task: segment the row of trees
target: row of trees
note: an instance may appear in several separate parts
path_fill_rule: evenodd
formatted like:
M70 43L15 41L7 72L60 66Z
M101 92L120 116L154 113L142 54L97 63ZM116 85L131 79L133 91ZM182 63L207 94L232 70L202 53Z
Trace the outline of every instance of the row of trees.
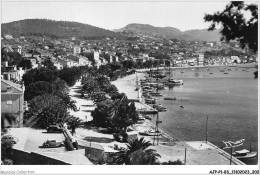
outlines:
M138 118L138 115L136 111L134 103L129 103L126 95L122 93L119 93L117 87L110 82L111 79L115 79L120 76L116 74L111 74L120 70L121 74L126 73L122 69L123 65L116 63L118 64L109 64L101 66L99 69L91 69L82 79L82 96L87 95L93 100L97 107L95 109L92 113L93 120L93 124L98 127L102 127L107 128L113 132L116 139L119 139L119 135L123 136L125 141L127 140L127 135L126 133L127 127L137 122Z
M25 114L25 125L38 128L45 128L51 123L57 123L70 122L72 126L77 122L75 117L69 115L69 110L77 110L75 102L71 98L68 94L70 86L73 86L76 82L88 68L86 67L78 67L66 68L62 70L57 70L51 61L47 59L43 62L44 67L36 69L32 69L27 72L23 75L23 80L25 87L25 100L29 101L30 108ZM73 132L75 132L75 128L73 127Z

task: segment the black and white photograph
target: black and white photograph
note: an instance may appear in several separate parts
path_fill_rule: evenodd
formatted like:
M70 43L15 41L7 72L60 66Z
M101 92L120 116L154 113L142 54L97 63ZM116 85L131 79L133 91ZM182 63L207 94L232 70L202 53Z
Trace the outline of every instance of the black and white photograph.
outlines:
M117 0L79 1L65 0L49 1L1 0L1 174L81 174L85 173L146 174L259 174L258 157L258 31L258 1L158 1L129 1Z

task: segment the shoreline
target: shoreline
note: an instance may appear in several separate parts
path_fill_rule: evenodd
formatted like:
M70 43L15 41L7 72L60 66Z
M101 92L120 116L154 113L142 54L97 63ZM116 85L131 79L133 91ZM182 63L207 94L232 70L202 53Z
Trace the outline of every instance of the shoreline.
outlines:
M189 141L176 138L163 130L163 128L158 127L159 131L163 132L161 137L160 135L160 141L158 141L162 144L156 145L158 146L154 148L163 156L161 157L168 157L173 151L175 154L179 154L174 149L174 147L170 148L169 148L170 146L168 145L163 145L163 143L175 144L177 143L178 145L176 149L182 149L186 148L191 149L192 154L199 156L197 157L203 156L205 157L200 159L207 159L208 163L203 162L206 164L210 164L213 162L218 162L215 164L222 164L223 158L224 156L227 161L226 163L229 162L229 153L225 152L225 150L222 150L215 145L211 143L209 143L209 144L204 141ZM119 92L124 93L128 96L129 92L130 94L134 92L136 93L136 91L134 91L135 87L136 76L135 74L125 77L121 78L115 81L111 82L113 84L118 88ZM151 127L155 128L156 124L151 121L146 119L145 122L146 125L142 126L139 125L134 128L138 131L136 132L141 132L147 127ZM218 158L215 154L216 160L211 160L213 159L208 160L212 155L210 156L206 154L214 154L214 152L222 156ZM155 140L153 141L154 136L145 136L138 134L139 137L143 137L148 138L149 141L155 142ZM233 165L234 164L242 165L241 164L245 165L245 164L237 159L232 160ZM140 79L144 78L145 74L142 72L137 72L138 79ZM169 152L165 153L162 149L161 147L166 147L172 150L169 154ZM191 164L204 164L200 161L196 163L195 160L191 160L193 161L187 164L193 165ZM175 159L177 161L176 156L172 155L173 156L171 160ZM166 141L161 141L166 138L168 140ZM126 88L126 86L130 86L130 88ZM201 152L199 153L196 151L200 150ZM195 143L199 142L199 144ZM179 160L183 160L182 158ZM166 160L168 159L163 159Z
M153 145L150 146L150 148L156 150L159 155L161 155L160 162L175 161L179 159L180 160L187 165L229 165L230 160L228 156L229 154L224 151L227 154L222 154L217 147L209 144L204 141L186 141L177 139L173 137L169 134L159 127L159 131L162 131L162 136L159 136L157 141L157 136L150 136L140 135L139 132L148 131L151 127L155 128L155 124L151 121L146 119L143 124L137 124L133 125L134 132L138 138L143 137L148 141L150 141ZM113 134L109 134L102 132L103 128L82 127L84 128L77 128L74 138L79 141L85 143L82 145L91 143L99 145L104 148L105 152L115 152L114 148L115 144L122 147L126 147L126 143L116 142L113 137ZM111 82L113 84L118 88L119 92L125 92L128 98L128 92L135 98L138 96L135 87L136 76L137 75L134 74L121 78ZM86 103L92 103L91 101L84 99L80 98L78 93L75 88L80 88L79 82L73 87L71 89L71 94L73 98L77 101L77 106L81 108L81 110L74 113L75 117L86 118L89 122L92 118L89 112L84 111L84 109L90 108L85 106ZM236 164L240 165L244 163L235 161L235 157L232 161L232 164ZM184 154L185 150L187 150L187 159L185 163ZM138 74L138 79L142 78L145 74Z

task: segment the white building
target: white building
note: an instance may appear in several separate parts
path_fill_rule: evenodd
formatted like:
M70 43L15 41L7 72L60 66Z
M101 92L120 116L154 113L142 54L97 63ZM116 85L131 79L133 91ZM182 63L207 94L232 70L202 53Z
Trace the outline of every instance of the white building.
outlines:
M73 51L74 54L80 54L81 52L81 47L79 46L74 46Z
M96 52L95 50L94 55L94 59L95 61L99 61L99 52Z
M204 54L199 54L197 60L197 65L199 66L203 66L204 64Z

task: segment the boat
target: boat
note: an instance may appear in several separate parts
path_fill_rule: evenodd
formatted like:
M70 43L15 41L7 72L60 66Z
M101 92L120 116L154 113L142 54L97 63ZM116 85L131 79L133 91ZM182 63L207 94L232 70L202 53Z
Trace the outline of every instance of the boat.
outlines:
M150 129L150 130L142 132L139 132L140 135L153 136L161 135L162 133L159 131L155 131L154 129Z
M137 124L143 124L145 121L145 117L142 116L144 115L139 114L138 117Z
M156 100L155 99L147 98L146 100L145 98L145 103L150 104L155 104L156 102Z
M161 93L157 92L150 92L149 94L153 96L163 96Z
M165 97L164 100L176 100L176 97Z
M245 149L237 151L236 151L231 155L237 158L238 159L246 159L255 157L257 154L257 152L250 152L249 150Z
M162 106L161 104L157 104L153 105L153 107L154 108L160 112L165 111L167 111L167 108Z
M166 77L166 75L162 74L158 74L160 75L152 75L153 78L157 78L161 79Z
M143 116L145 117L145 119L151 120L153 119L149 116L147 115Z
M213 74L211 71L210 74Z
M224 74L228 74L228 72L224 72Z
M152 87L148 86L144 86L141 88L145 91L149 91L154 90Z
M183 80L178 80L180 79L177 80L172 78L168 80L171 84L172 83L181 85L185 84L183 82Z
M153 107L154 108L158 107L162 107L162 104L154 104Z
M145 89L142 91L147 92L153 92L153 90L149 89Z
M159 99L150 95L146 98L150 99L157 100Z
M181 101L180 108L184 108L184 106L182 104L182 98Z
M163 107L159 107L156 109L160 112L168 111L167 110L167 108L162 106Z

